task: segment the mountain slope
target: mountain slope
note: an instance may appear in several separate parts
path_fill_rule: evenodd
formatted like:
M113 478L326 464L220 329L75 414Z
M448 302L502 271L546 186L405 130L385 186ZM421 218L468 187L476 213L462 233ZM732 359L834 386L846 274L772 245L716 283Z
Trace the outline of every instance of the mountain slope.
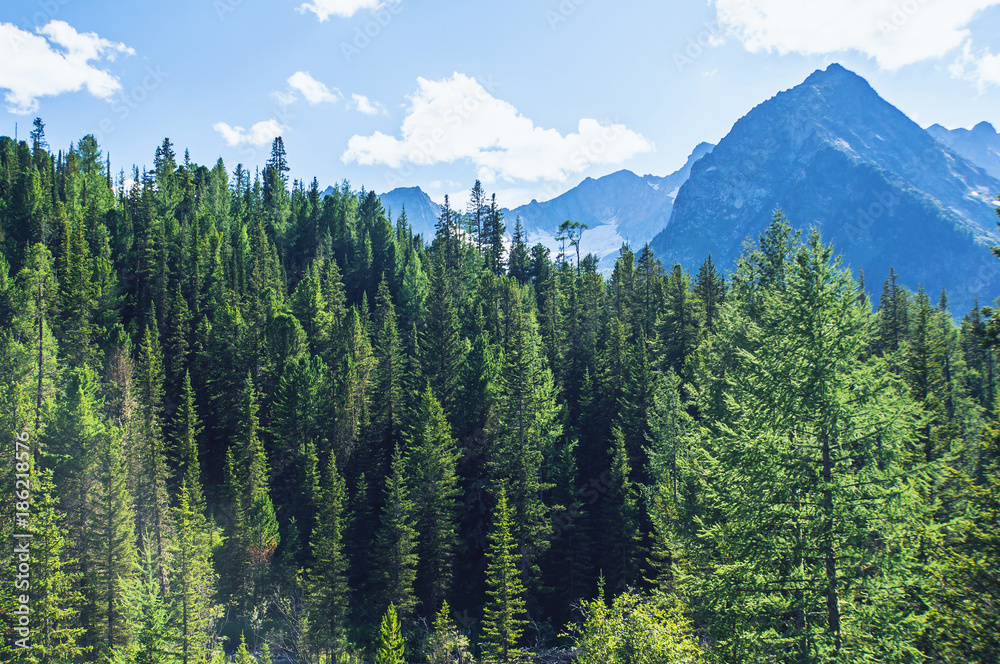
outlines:
M407 220L415 234L422 234L425 241L429 242L434 239L435 227L441 212L441 206L435 202L424 192L418 187L400 187L379 196L381 203L394 224L405 207Z
M510 232L513 228L516 216L520 216L531 242L541 242L554 250L557 244L554 239L559 225L567 219L586 224L589 228L584 234L581 244L582 253L593 252L601 258L608 257L613 260L623 242L628 242L636 248L651 240L658 231L663 228L669 218L678 189L688 177L694 163L713 149L713 144L701 143L696 147L683 166L672 174L662 177L648 175L640 176L625 169L597 179L587 178L576 187L548 201L542 202L534 201L511 210L505 210L505 222Z
M996 295L1000 281L1000 262L990 255L988 245L1000 243L993 202L1000 190L1000 182L942 145L893 106L880 98L864 79L836 64L812 74L805 82L762 103L740 119L712 152L694 164L690 177L679 190L668 225L651 243L655 252L667 262L677 261L692 269L710 253L721 264L730 268L740 253L744 237L756 237L769 225L774 208L782 208L795 227L819 223L825 236L855 269L864 268L870 289L877 290L892 264L908 287L947 288L957 312L969 307L977 291L984 303Z
M985 170L987 174L995 178L1000 178L1000 136L991 123L983 121L974 126L972 130L961 128L949 130L939 124L935 124L927 128L928 133L951 150Z

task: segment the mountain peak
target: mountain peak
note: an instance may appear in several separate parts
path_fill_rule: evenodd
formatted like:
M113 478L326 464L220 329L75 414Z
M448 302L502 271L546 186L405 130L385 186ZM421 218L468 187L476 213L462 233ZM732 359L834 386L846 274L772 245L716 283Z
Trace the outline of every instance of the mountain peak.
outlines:
M805 79L801 85L794 88L822 88L853 89L857 91L867 91L875 94L869 83L861 76L837 63L832 63L825 70L817 69Z
M989 122L985 121L981 121L973 127L972 132L974 135L983 134L987 136L995 136L997 133L993 125Z
M942 130L926 131L880 96L863 78L837 64L813 72L803 83L762 102L739 120L708 157L697 162L677 194L667 226L650 244L666 264L673 260L693 269L709 252L720 265L733 265L745 237L755 237L767 227L774 209L781 207L792 222L801 226L816 223L823 227L824 240L835 244L853 265L880 279L892 265L908 278L907 286L922 283L948 288L960 308L972 303L974 281L982 288L1000 283L1000 269L991 269L977 282L969 273L982 265L983 248L998 239L992 198L1000 188L1000 182L936 141L931 135ZM952 256L945 263L935 257Z

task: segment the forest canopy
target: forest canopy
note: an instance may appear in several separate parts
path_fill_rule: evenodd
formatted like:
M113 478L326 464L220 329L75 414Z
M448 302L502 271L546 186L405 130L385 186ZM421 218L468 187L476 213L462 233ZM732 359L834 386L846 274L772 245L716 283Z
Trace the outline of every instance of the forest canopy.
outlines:
M876 303L815 229L800 232L780 213L728 271L706 256L695 273L624 245L609 276L575 244L553 256L475 182L465 208L446 199L434 237L415 236L403 210L387 212L374 192L342 183L323 197L318 180L293 182L280 136L263 167L195 164L166 138L155 150L152 168L116 174L92 135L53 154L38 119L28 142L0 137L0 430L9 462L2 466L0 612L4 625L3 662L193 662L238 661L511 662L562 655L583 662L997 662L1000 601L1000 430L996 401L996 323L991 309L950 312L946 293L909 292L890 271ZM23 542L29 540L30 591L16 586ZM25 594L31 639L17 631ZM19 506L24 477L30 478L30 504Z

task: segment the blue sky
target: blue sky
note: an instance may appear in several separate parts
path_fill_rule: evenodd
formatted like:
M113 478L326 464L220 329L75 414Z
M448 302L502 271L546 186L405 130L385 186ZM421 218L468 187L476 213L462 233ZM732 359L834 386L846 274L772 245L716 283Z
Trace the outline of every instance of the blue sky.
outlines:
M506 207L552 197L583 180L623 169L662 175L675 171L699 141L717 142L754 105L802 81L811 71L836 61L864 76L880 94L919 123L969 127L984 119L1000 125L1000 0L717 0L681 2L582 0L508 0L502 3L405 0L188 0L128 3L93 0L5 0L0 8L0 133L27 136L33 117L42 116L54 150L92 132L111 157L113 171L151 164L156 146L167 136L197 163L213 164L221 156L231 172L238 162L253 168L267 160L273 135L283 135L293 178L319 178L323 186L343 180L381 192L397 186L419 185L439 201L447 193L463 195L478 176Z

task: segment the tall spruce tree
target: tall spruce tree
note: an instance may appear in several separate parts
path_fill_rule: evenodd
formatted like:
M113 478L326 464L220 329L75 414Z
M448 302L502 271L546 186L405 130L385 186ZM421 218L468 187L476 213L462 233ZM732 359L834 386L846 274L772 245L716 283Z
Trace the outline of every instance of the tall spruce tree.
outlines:
M419 408L415 415L411 431L407 436L407 465L412 487L411 495L414 505L418 560L415 587L424 612L428 614L440 607L451 586L454 560L458 545L458 502L462 492L457 471L459 452L442 408L428 386L423 392Z
M413 517L415 507L410 495L403 457L397 446L391 462L390 472L385 481L385 493L379 529L376 535L375 545L376 549L374 571L376 577L372 585L375 589L374 600L377 606L388 604L394 606L404 623L415 609L415 599L413 587L417 572L416 531Z
M346 634L346 621L348 604L347 563L343 540L345 521L346 488L337 466L335 455L331 453L329 457L320 491L317 523L310 540L314 561L305 574L306 593L306 604L309 643L320 653L328 652L341 644Z
M170 591L172 627L176 635L176 650L181 664L189 664L202 661L213 620L216 615L212 601L215 590L216 575L211 563L212 549L212 526L205 518L199 506L190 500L190 496L200 496L200 491L192 491L184 478L178 493L178 504L173 510L175 535L172 541L170 564Z
M518 546L512 534L512 521L514 516L507 502L506 489L499 488L487 553L488 564L486 578L488 600L484 610L482 639L480 644L484 662L489 664L498 663L506 664L520 660L517 648L527 621L522 618L525 612L524 587L521 580Z
M715 513L704 519L699 538L710 544L712 556L699 593L709 611L718 655L738 661L874 661L887 656L904 660L915 655L907 630L915 618L897 590L910 571L915 524L922 518L916 490L921 474L908 453L907 442L913 431L913 409L882 359L863 360L863 350L875 327L868 309L858 304L855 284L814 231L806 245L796 248L787 264L775 270L784 285L762 292L760 325L752 323L739 349L745 361L727 380L726 415L710 428L697 464Z
M88 587L93 620L89 625L91 642L103 652L128 643L130 627L126 622L122 607L127 586L133 576L138 561L135 537L135 518L132 498L127 489L127 470L122 448L122 435L117 429L103 436L98 465L98 481L89 522L87 552L89 557L84 574Z

